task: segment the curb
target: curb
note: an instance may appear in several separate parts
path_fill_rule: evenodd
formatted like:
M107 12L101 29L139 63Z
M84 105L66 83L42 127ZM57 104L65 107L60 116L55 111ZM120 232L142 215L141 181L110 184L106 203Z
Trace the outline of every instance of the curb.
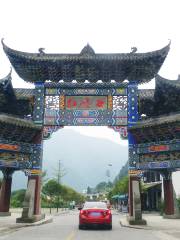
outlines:
M10 233L12 229L13 230L15 231L21 228L29 227L38 226L45 224L51 223L53 222L53 218L51 218L53 217L42 220L38 222L32 223L17 223L14 225L6 227L4 227L0 229L0 233L3 234Z
M122 223L122 221L120 221L121 228L122 227L131 228L136 229L149 230L153 230L153 229L147 226L146 227L135 225L131 225Z
M8 227L10 229L16 229L25 227L38 226L49 223L52 223L53 222L53 218L51 217L48 218L37 222L31 223L17 223L16 225Z

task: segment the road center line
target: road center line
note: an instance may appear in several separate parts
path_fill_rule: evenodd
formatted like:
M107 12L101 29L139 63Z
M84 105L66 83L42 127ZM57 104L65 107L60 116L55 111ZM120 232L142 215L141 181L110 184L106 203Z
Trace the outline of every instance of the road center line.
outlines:
M67 236L66 240L73 240L75 236L75 232L73 231Z

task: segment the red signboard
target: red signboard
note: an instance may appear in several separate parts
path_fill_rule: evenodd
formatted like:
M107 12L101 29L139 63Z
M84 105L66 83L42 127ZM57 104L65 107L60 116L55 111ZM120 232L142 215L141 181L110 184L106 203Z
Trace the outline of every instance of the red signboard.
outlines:
M107 96L66 96L65 99L65 109L71 110L74 109L78 110L83 109L92 109L103 110L107 109Z
M18 151L19 150L19 146L17 145L4 144L0 144L0 150L4 150L13 151Z
M149 147L149 151L154 152L167 151L169 150L169 145L154 145Z

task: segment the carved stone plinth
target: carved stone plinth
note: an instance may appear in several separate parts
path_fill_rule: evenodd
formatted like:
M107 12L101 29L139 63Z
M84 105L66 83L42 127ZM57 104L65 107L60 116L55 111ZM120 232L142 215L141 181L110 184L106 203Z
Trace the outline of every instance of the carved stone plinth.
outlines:
M147 223L145 219L136 219L133 217L127 216L127 221L128 221L130 225L147 225Z
M34 215L31 217L27 217L23 216L25 217L22 216L21 218L17 218L16 221L18 223L33 223L41 220L45 218L45 214L41 214L39 215Z
M2 217L11 216L11 212L0 212L0 217Z

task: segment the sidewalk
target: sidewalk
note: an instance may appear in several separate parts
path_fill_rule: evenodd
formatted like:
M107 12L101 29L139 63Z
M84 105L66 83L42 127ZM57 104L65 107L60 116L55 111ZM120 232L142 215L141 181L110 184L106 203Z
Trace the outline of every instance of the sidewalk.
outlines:
M53 220L53 215L56 216L60 214L66 213L68 211L66 210L60 210L59 213L56 213L56 209L55 211L53 208L51 216L49 213L49 209L42 209L42 213L45 213L45 219L43 219L40 221L33 223L16 223L16 218L17 218L21 217L22 209L10 209L11 215L12 216L0 217L0 236L4 235L11 232L16 231L20 228L32 226L38 226L44 224L51 223Z
M180 219L165 219L157 213L147 214L143 214L143 220L144 218L147 222L147 224L146 226L134 225L129 225L126 218L126 214L119 213L120 215L120 223L122 227L126 227L140 229L151 230L156 231L160 233L165 234L173 239L180 239Z

